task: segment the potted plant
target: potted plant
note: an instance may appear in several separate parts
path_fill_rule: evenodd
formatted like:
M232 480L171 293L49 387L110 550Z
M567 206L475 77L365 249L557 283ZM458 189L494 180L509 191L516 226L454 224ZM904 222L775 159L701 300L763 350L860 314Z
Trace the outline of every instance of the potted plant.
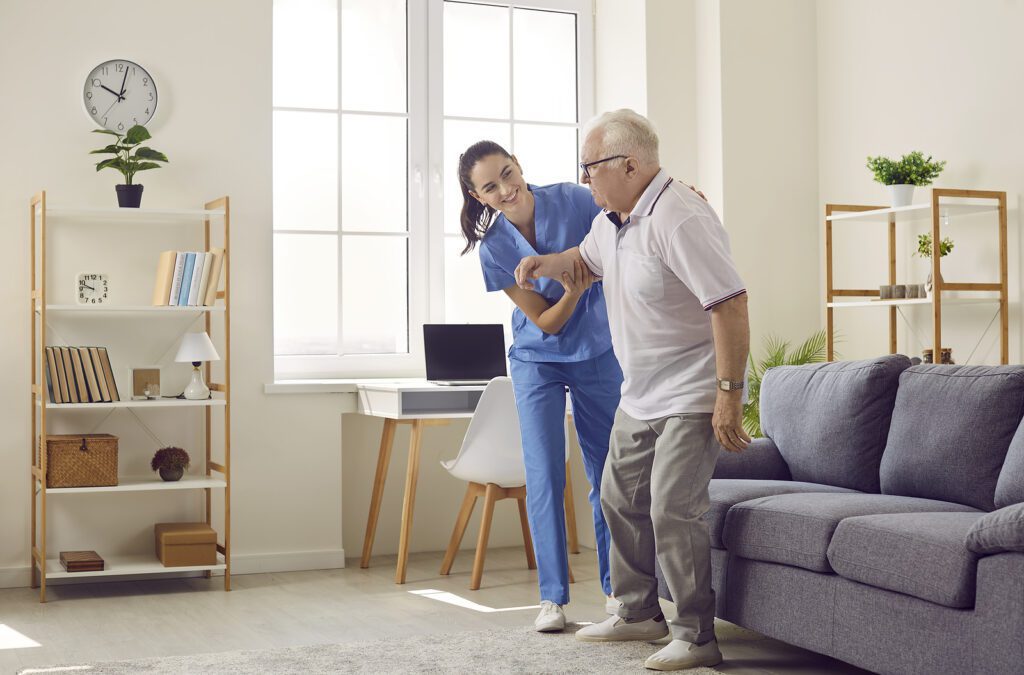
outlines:
M827 335L825 329L815 333L789 354L790 343L770 334L764 338L765 356L760 362L755 362L752 353L749 358L749 369L747 374L748 400L743 409L743 428L752 438L761 437L759 398L761 382L765 373L771 368L784 365L801 365L825 361L827 352Z
M879 156L867 158L867 166L873 173L876 181L889 187L892 207L909 206L912 202L913 190L915 186L929 186L945 167L946 161L933 161L930 155L926 159L921 151L914 151L897 160Z
M115 156L101 161L96 164L97 171L107 168L115 169L121 172L127 183L116 185L119 207L139 208L141 201L141 197L144 186L133 182L136 172L160 168L159 162L169 162L165 154L140 144L152 137L143 125L134 125L124 135L105 129L97 129L92 132L115 136L118 141L103 148L92 151L90 154L111 154Z
M915 254L923 258L931 258L933 252L931 235L926 233L918 235L918 248ZM938 246L940 258L949 254L954 249L954 243L949 237L945 237L940 241ZM933 288L932 267L929 265L929 271L925 286L928 298L932 297ZM940 273L939 282L942 279Z
M185 469L187 469L190 463L190 458L187 452L182 448L170 446L159 449L154 455L151 461L151 467L153 471L158 471L162 479L169 482L179 480L183 475Z

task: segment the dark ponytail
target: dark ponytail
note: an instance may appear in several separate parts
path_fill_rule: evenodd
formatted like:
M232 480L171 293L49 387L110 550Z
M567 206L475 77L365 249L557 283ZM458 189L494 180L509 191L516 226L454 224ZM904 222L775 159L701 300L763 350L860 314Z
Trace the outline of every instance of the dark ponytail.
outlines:
M484 140L471 145L460 157L458 168L458 178L464 201L460 216L460 222L463 235L467 243L461 254L464 255L473 249L477 242L481 240L490 225L495 213L494 209L481 203L469 193L474 188L469 175L476 163L488 156L496 154L511 158L510 154L500 145L492 141Z

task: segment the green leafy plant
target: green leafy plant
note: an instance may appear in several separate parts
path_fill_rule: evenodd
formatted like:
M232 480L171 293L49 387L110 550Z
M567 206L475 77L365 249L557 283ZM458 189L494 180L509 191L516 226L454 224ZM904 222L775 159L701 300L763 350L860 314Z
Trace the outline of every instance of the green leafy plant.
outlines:
M802 365L813 363L824 362L827 354L827 334L824 329L815 333L790 353L790 343L772 335L766 336L764 340L765 355L758 363L751 353L748 374L748 401L743 410L743 429L752 437L763 437L760 425L760 388L765 373L771 368L784 365Z
M151 461L151 467L153 471L158 471L162 469L187 469L190 464L190 458L187 452L183 449L178 447L171 446L162 448L156 451Z
M116 169L124 175L127 185L132 185L134 176L137 172L154 169L161 168L160 161L165 163L169 161L165 154L141 144L152 137L143 125L134 125L124 135L105 129L97 129L92 132L115 136L118 140L113 144L90 152L90 154L111 154L116 156L101 161L96 164L97 171L107 168Z
M918 237L918 248L916 254L924 258L930 258L932 255L932 240L930 234L920 234ZM954 247L954 243L950 238L946 237L941 240L939 246L940 257L944 257L950 253Z
M884 185L910 185L923 186L931 184L936 177L941 173L946 165L945 161L933 161L930 154L926 159L921 151L913 151L898 160L894 160L880 156L867 158L867 167L873 172L875 180Z

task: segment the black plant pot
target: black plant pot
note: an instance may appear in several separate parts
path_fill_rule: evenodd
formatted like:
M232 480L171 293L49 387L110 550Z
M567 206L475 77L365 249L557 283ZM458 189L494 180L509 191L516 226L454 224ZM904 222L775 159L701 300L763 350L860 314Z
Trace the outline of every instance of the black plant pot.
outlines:
M140 184L125 185L119 184L116 189L119 206L123 208L139 208L141 203L141 199L144 186Z
M167 482L179 481L182 478L184 470L180 467L176 468L160 468L159 473L162 479Z

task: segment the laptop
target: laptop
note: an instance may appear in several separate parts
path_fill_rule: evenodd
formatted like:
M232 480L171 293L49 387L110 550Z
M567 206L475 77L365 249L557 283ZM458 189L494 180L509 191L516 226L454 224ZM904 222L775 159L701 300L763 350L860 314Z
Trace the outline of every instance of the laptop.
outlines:
M504 333L502 324L423 324L426 373L427 380L435 384L446 385L486 385L492 378L507 375Z

